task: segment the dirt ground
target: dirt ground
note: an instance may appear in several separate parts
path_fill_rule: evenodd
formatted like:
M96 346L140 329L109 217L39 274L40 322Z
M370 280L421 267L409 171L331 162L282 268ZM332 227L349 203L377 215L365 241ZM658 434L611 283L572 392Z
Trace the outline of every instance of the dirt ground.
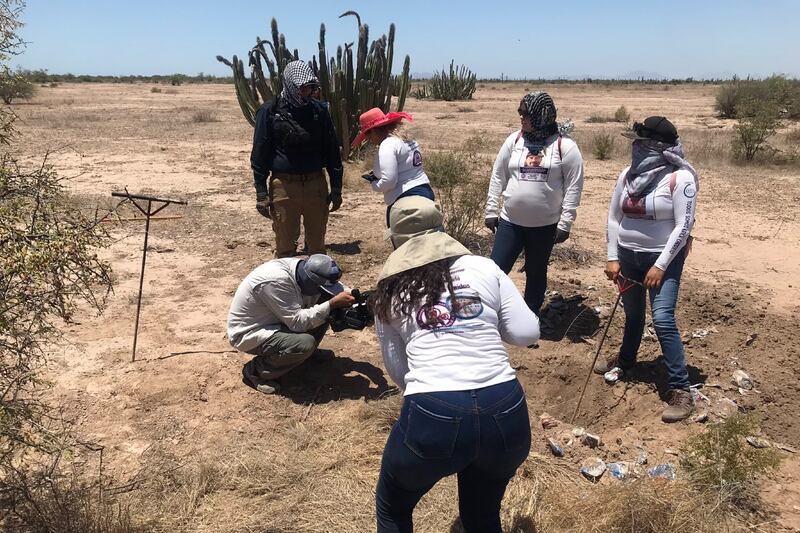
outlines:
M188 199L188 207L172 206L161 215L174 218L152 222L136 363L130 360L144 223L109 223L115 242L105 253L115 272L115 287L103 316L85 315L67 330L67 343L56 349L51 367L55 398L77 422L82 435L105 446L109 474L122 482L133 478L156 453L168 454L181 464L192 464L245 450L263 450L264 461L304 456L297 435L304 427L329 425L345 436L367 403L377 401L389 389L373 330L328 334L322 345L337 352L335 361L306 366L288 376L284 395L264 396L241 384L241 366L248 357L231 351L224 334L228 306L239 281L255 266L272 257L274 239L270 228L255 210L249 160L252 130L241 115L230 85L188 85L151 93L151 85L69 84L40 89L34 101L13 106L20 117L20 146L33 162L43 153L88 205L112 205L110 191L119 190ZM701 176L695 246L686 267L678 312L692 381L711 399L710 420L722 418L734 400L740 409L757 413L767 439L800 448L800 340L797 333L800 292L800 169L732 165L722 155L734 124L713 117L714 86L618 87L546 86L559 107L559 119L572 118L585 161L586 183L577 220L568 244L592 253L587 264L554 261L549 286L566 297L580 293L587 308L599 308L602 324L614 298L613 287L603 279L605 216L614 180L626 163L627 152L620 136L612 159L600 162L591 153L591 136L602 131L620 131L621 125L587 123L592 113L611 115L621 104L638 120L655 113L669 117L684 137L688 159L695 162ZM605 441L598 452L575 445L562 461L577 473L577 465L589 455L625 459L646 447L651 463L677 461L674 453L687 436L703 431L700 422L665 426L660 420L665 382L657 341L642 344L643 369L632 381L609 388L598 376L592 378L577 421ZM528 87L522 84L480 84L473 101L457 103L408 100L406 109L415 116L410 129L425 150L455 149L471 136L482 136L481 151L490 163L504 137L517 127L516 103ZM383 239L383 200L358 179L359 165L348 165L343 208L331 215L327 241L350 286L371 288L391 247ZM511 349L512 360L527 391L532 421L544 412L568 421L595 349L590 341L542 340L539 350ZM234 511L270 501L267 490L245 494L215 493L195 503L181 531L332 531L331 526L306 524L298 517L308 503L286 497L274 504L295 516L295 527L252 523ZM770 517L758 531L800 530L800 457L786 452L782 468L764 482L764 501ZM330 504L330 514L351 507L351 532L372 530L371 493L385 431L374 433L370 456L354 466L366 481ZM743 368L756 382L756 390L742 395L730 384L733 371ZM534 453L547 454L544 436L567 437L534 423ZM616 316L604 353L610 353L621 341L622 319ZM432 511L423 505L417 515L421 531L438 531L424 522ZM214 121L197 121L196 112L210 111ZM456 504L439 512L456 517ZM513 278L521 289L525 281L515 272Z

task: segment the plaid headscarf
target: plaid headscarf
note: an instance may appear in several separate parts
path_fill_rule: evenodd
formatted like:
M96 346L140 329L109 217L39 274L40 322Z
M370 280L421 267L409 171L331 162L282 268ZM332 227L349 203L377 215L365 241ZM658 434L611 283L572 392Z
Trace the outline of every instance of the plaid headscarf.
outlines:
M286 65L283 73L283 87L280 97L294 107L301 107L306 105L310 102L310 98L306 97L305 98L300 95L300 87L307 84L312 83L319 84L318 79L305 61L298 60L290 62Z
M556 121L557 111L554 103L550 95L542 91L535 91L527 94L523 97L520 107L525 110L523 116L530 119L533 129L531 132L523 132L524 138L530 142L541 142L548 137L558 131L558 126Z

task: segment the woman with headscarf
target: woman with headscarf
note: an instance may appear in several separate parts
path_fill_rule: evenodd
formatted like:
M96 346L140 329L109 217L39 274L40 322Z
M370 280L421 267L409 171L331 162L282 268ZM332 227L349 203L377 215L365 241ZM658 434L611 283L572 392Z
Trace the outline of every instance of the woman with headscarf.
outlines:
M405 393L402 410L385 446L376 494L378 532L412 532L412 513L419 499L444 477L457 473L461 522L466 532L501 533L500 506L507 484L530 450L531 433L525 394L509 362L504 342L525 347L539 339L538 319L526 305L513 283L490 259L472 255L463 245L442 231L443 218L433 202L419 195L398 199L390 213L390 234L394 249L384 266L372 299L376 325L387 373Z
M287 64L283 73L283 87L279 96L261 106L256 115L251 161L257 195L256 207L259 213L271 220L276 239L275 258L291 257L295 254L302 220L308 254L325 254L325 235L329 212L338 210L342 202L342 182L343 170L338 141L329 112L323 103L312 98L320 86L310 67L304 61L294 61ZM330 191L323 169L327 170L330 181Z
M485 225L496 234L491 257L506 274L510 271L521 251L525 251L526 286L524 295L526 303L534 313L539 314L547 284L547 268L553 245L564 241L569 237L579 203L583 185L583 159L576 143L567 136L572 127L570 121L560 126L556 121L556 108L551 97L546 92L536 91L523 96L518 109L522 128L509 135L501 147L495 162L490 182L485 213Z
M386 216L387 228L389 224L389 215L392 205L400 198L417 195L433 200L435 196L428 177L424 171L420 146L416 140L402 138L396 131L403 119L411 121L413 116L404 112L391 112L386 114L379 108L373 108L360 115L360 132L352 143L352 147L358 147L366 140L378 147L371 172L363 176L370 184L374 191L383 193L387 207Z
M621 274L625 283L633 283L622 295L626 319L623 341L618 354L606 361L597 361L594 371L606 375L607 381L614 382L634 367L645 324L646 291L651 302L652 320L661 348L669 378L668 405L662 415L662 421L669 422L681 421L692 414L694 406L681 338L675 321L675 311L683 265L689 250L697 198L698 182L696 170L684 159L684 152L675 126L664 117L652 116L622 134L632 139L632 162L619 176L611 201L608 217L608 260L605 272L610 280L616 281Z

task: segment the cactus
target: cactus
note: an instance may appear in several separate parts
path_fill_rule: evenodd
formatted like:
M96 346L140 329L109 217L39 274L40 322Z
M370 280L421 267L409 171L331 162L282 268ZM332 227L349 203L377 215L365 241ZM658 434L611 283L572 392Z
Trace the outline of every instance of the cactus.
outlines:
M356 11L347 11L338 17L355 16L358 27L358 42L338 46L335 57L328 56L325 39L326 27L321 23L317 54L309 63L319 79L323 99L328 102L330 111L344 159L350 156L350 144L358 132L358 118L362 112L377 106L387 113L391 108L392 98L396 97L396 111L402 111L410 86L409 78L410 58L406 55L401 74L394 77L391 73L394 56L395 24L390 24L389 33L369 43L369 29ZM216 59L228 66L233 70L235 90L243 114L250 124L254 125L256 112L262 103L270 100L281 91L282 84L281 79L286 63L300 58L296 48L291 52L287 49L285 36L278 31L277 21L273 18L271 22L271 40L263 40L257 37L256 44L248 53L249 79L245 76L243 61L234 56L232 62L219 55Z
M454 61L451 61L449 74L443 69L441 73L434 73L433 78L429 82L427 86L427 90L422 92L422 94L430 94L431 99L448 101L459 100L470 100L476 89L476 75L471 72L466 66L460 65L457 69L454 65Z

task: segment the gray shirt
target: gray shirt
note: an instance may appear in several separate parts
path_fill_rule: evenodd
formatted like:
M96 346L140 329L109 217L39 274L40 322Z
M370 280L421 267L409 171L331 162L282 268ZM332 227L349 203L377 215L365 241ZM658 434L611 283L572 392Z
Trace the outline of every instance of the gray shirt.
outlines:
M234 296L228 316L227 327L228 337L232 346L243 351L251 350L263 343L274 333L284 326L294 332L301 333L322 325L330 315L330 302L316 304L320 295L308 296L303 295L295 277L296 268L301 258L283 258L269 261L254 269L240 284Z

